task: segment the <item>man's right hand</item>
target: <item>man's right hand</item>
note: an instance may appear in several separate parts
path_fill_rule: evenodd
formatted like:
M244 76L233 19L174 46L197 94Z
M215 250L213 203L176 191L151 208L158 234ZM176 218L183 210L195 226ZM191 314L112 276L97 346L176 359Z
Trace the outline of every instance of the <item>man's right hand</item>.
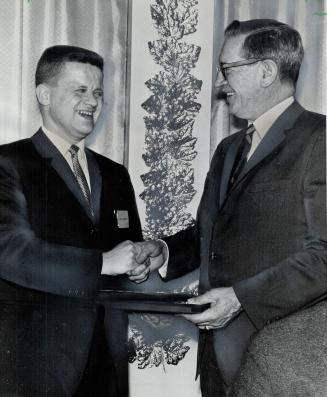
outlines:
M136 248L138 252L135 259L139 264L139 266L128 272L129 280L134 282L139 283L146 281L150 273L160 268L167 261L168 257L168 249L165 243L161 240L149 240L135 243Z
M127 274L130 280L139 283L145 281L148 277L149 273L160 268L166 261L168 256L168 251L164 242L152 240L134 243L128 240L119 244L111 250L103 254L103 259L102 274L110 275L114 276L123 274Z
M103 274L115 276L127 273L128 274L134 271L139 272L140 266L145 267L147 264L136 261L136 257L141 254L141 247L128 240L121 243L116 246L111 250L107 252L103 253L103 264L101 273Z
M165 243L161 240L147 240L149 241L138 242L136 244L140 250L139 254L137 255L136 260L140 263L144 263L149 257L150 261L150 265L149 268L150 272L159 269L166 261L168 257L168 249Z

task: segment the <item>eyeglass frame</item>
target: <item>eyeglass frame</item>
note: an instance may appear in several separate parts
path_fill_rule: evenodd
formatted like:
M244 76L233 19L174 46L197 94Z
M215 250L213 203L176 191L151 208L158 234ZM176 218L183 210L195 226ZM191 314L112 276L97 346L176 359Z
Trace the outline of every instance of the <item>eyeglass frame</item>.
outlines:
M217 74L217 78L220 71L225 80L226 80L225 70L230 68L244 66L255 64L255 63L266 60L266 58L248 58L248 59L237 61L229 63L226 63L224 67L222 66L223 64L218 65L220 66L216 66Z

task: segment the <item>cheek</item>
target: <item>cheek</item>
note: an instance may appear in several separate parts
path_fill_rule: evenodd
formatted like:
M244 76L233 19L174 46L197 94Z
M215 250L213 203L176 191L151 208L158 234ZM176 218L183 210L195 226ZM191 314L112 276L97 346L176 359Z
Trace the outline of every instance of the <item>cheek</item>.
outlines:
M257 93L256 93L254 88L252 84L245 81L243 81L243 82L237 85L234 89L240 98L246 101L252 98L256 97Z
M101 100L99 100L97 106L96 112L98 115L101 111L103 106L103 101Z
M78 109L81 102L81 99L77 97L73 97L69 99L69 104L70 108L74 109L74 110Z
M60 112L66 115L68 115L72 113L75 109L76 105L76 101L75 101L70 97L64 95L62 96L57 98L57 109L60 109Z
M231 77L228 81L228 85L237 93L241 94L244 90L245 85L245 81L241 78L239 76L235 76L235 74L232 79Z

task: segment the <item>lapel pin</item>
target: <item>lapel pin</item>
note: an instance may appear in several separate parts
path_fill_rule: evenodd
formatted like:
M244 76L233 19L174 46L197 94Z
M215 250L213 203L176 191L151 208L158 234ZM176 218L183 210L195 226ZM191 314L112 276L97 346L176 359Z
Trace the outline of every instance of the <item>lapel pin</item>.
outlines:
M117 218L117 224L118 228L123 229L129 228L129 215L127 210L115 210L116 220Z

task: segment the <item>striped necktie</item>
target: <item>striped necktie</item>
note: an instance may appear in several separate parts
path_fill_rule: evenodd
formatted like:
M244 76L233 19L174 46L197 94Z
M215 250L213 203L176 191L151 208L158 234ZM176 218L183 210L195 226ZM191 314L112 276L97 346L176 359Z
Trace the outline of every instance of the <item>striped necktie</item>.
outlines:
M237 154L231 175L230 181L229 184L229 189L231 188L234 183L237 179L244 167L247 161L247 157L249 152L251 148L253 134L255 130L255 128L252 124L248 126L248 127Z
M69 150L70 155L71 153L74 174L77 181L79 185L83 195L86 200L90 210L92 217L94 217L94 213L91 202L91 196L89 187L86 178L79 161L78 159L78 155L79 147L75 145L72 145Z

